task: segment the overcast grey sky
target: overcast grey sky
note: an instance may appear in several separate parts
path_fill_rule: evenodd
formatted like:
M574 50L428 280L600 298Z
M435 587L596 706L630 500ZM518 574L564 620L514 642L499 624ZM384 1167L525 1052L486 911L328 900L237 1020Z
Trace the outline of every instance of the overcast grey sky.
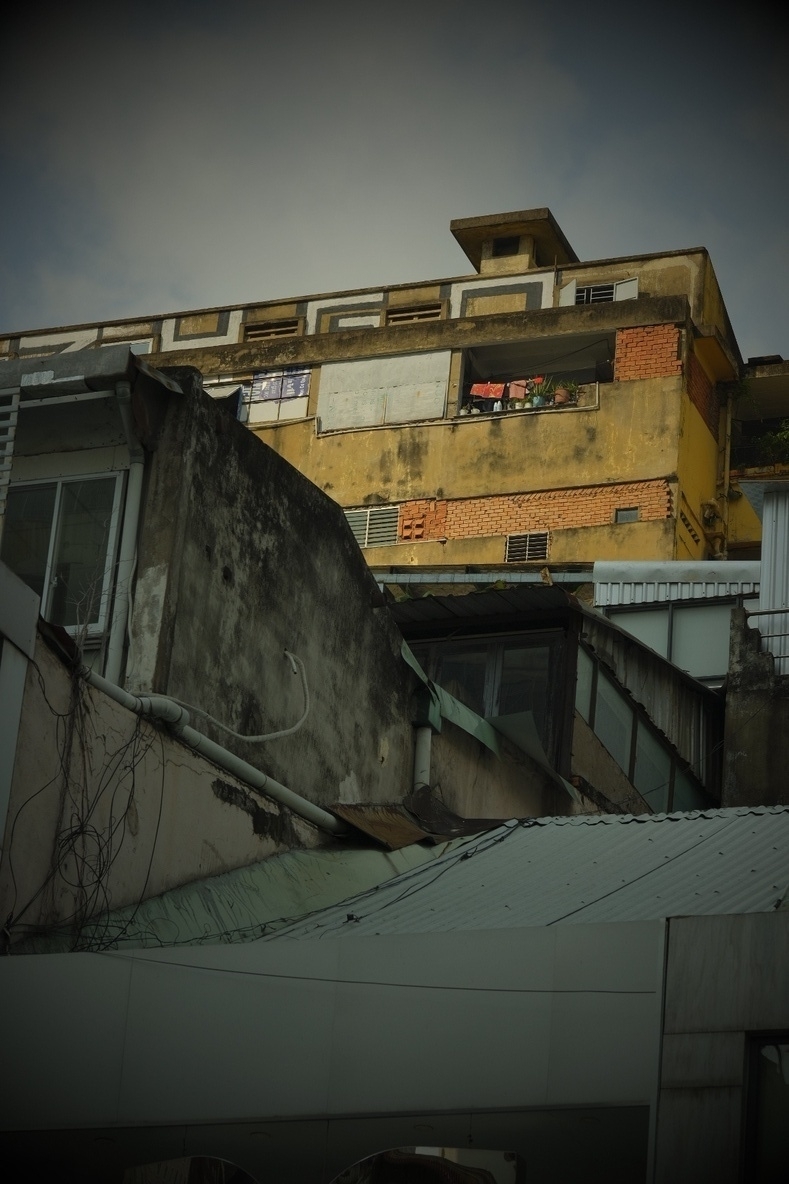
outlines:
M789 103L775 6L716 4L550 3L543 0L405 0L387 6L349 0L291 5L248 0L88 4L77 1L48 9L33 7L6 27L0 146L5 174L0 196L0 332L463 274L470 267L448 231L450 218L541 206L550 207L581 259L696 246L709 248L743 355L789 353L789 224Z

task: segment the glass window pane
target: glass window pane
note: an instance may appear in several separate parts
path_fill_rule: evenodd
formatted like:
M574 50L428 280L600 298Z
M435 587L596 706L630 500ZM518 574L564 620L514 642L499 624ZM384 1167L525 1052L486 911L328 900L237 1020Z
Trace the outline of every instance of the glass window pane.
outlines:
M694 676L710 678L722 677L727 673L729 660L729 638L731 614L731 604L675 608L673 620L671 661L677 666Z
M49 618L54 623L66 626L86 626L99 624L107 567L113 505L116 483L114 478L71 482L62 487L56 551L53 567L53 587Z
M546 733L549 704L549 680L551 647L547 645L525 647L521 646L505 649L503 654L497 714L504 715L526 711L532 711L537 730L545 745L547 738Z
M623 771L629 775L631 741L634 715L630 706L600 669L598 675L594 730L598 737Z
M475 647L443 647L440 652L437 673L435 681L444 689L480 715L485 715L485 685L488 656L488 646L480 645Z
M668 606L655 609L628 611L613 611L608 614L610 620L622 629L651 648L664 657L668 657Z
M592 658L579 646L577 653L577 666L576 697L575 706L582 717L588 724L590 717L592 684L594 664Z
M711 804L701 792L692 780L692 779L678 769L675 774L675 780L672 809L676 811L705 809Z
M43 599L47 559L49 549L56 492L56 484L34 486L22 489L10 489L7 498L0 556L10 569Z
M646 728L642 722L638 720L638 725L634 779L634 786L655 812L666 812L668 807L671 766L671 756L654 735Z

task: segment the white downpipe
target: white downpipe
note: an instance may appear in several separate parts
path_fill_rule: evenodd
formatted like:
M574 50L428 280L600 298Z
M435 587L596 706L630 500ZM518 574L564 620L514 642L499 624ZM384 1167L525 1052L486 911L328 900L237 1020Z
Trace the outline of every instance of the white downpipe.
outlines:
M135 432L131 410L131 391L128 383L118 383L116 390L118 404L126 436L130 457L123 525L116 569L115 593L105 666L105 676L110 683L117 684L120 678L130 600L131 584L135 562L139 518L142 496L144 468L144 453Z
M419 789L430 785L431 746L432 736L432 729L428 726L416 727L414 761L414 772L413 787L415 791Z
M178 738L226 771L257 790L262 792L305 819L324 830L337 835L347 833L349 828L333 815L299 795L238 757L233 753L212 741L189 725L189 715L185 708L165 696L135 696L84 666L81 673L89 683L123 706L137 714L160 720L168 725Z

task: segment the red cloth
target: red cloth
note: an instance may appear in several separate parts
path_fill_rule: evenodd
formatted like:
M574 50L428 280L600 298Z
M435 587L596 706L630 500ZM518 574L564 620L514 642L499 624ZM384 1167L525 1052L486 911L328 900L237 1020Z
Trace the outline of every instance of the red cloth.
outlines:
M505 387L505 383L476 383L471 386L471 395L478 398L493 399L499 399L503 397Z

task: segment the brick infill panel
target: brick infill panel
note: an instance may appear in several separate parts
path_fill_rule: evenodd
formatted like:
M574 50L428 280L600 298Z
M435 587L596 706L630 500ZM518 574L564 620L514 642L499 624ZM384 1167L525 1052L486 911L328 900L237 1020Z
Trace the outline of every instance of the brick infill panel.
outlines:
M666 324L623 329L617 330L614 366L614 381L668 376L680 374L682 369L680 354L680 331L675 325Z
M668 518L672 510L670 486L664 479L650 481L472 498L444 500L422 500L403 503L400 508L399 538L404 541L423 539L455 539L605 525L615 522L616 510L637 507L639 521L653 521Z

